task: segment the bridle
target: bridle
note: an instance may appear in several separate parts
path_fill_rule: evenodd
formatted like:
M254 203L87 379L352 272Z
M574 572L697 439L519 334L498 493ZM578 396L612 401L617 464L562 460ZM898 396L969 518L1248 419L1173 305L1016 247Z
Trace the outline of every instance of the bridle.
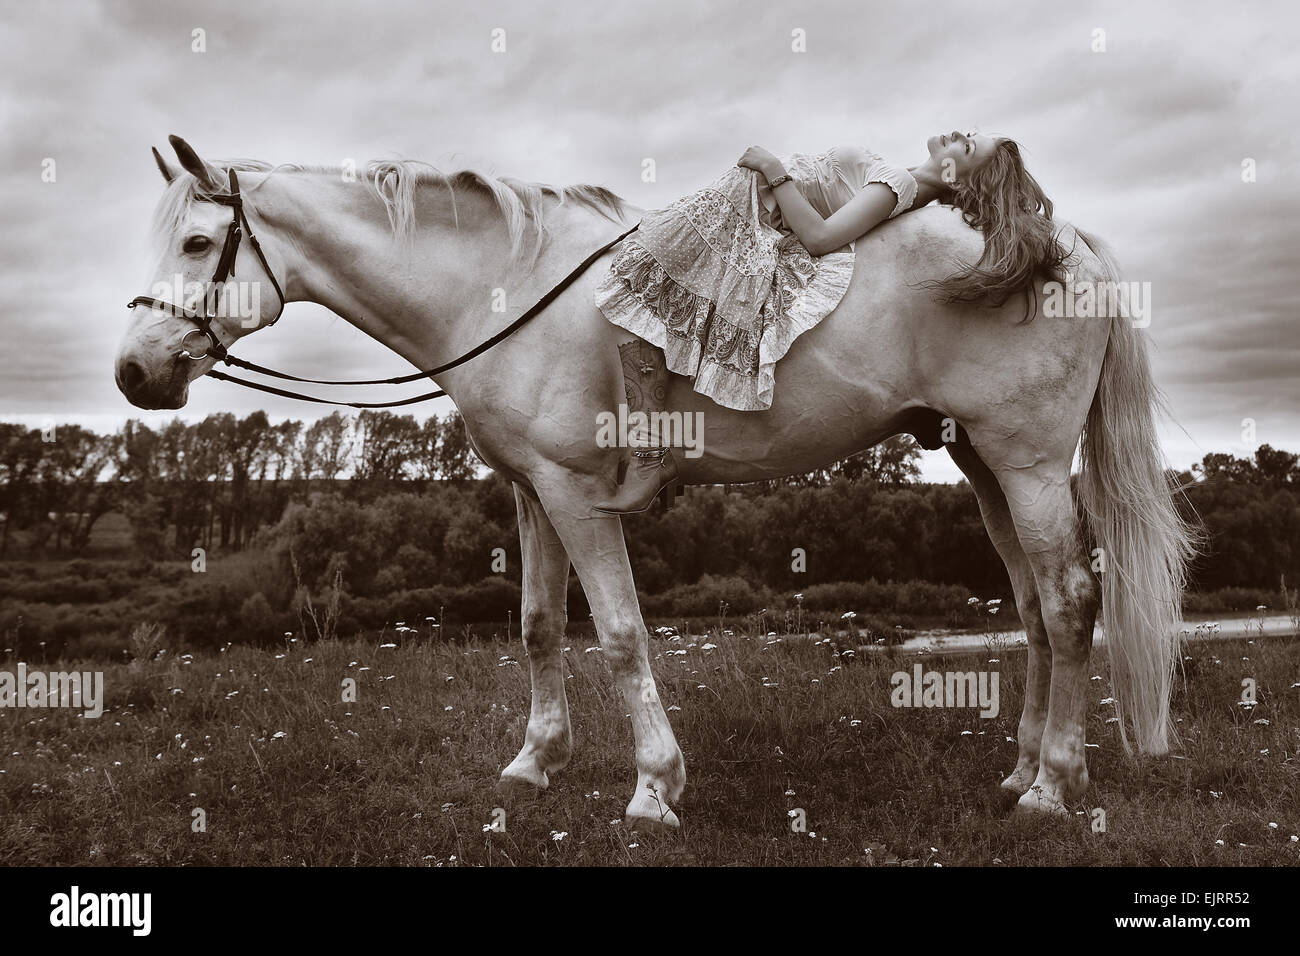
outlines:
M280 307L275 317L262 328L274 325L282 315L286 304L284 294L247 219L235 169L229 171L230 194L205 197L212 201L232 208L232 218L204 303L203 313L152 296L136 296L126 307L147 306L193 322L196 326L181 337L179 356L196 361L213 356L225 364L284 380L312 384L349 386L360 385L404 384L432 377L467 362L502 341L538 315L595 262L639 227L638 223L595 251L510 325L454 360L434 368L391 378L371 380L324 380L300 377L268 368L233 356L220 341L211 324L219 316L218 305L222 288L232 274L242 236L245 232L277 294ZM311 396L229 375L212 368L206 374L210 377L280 396L318 403L366 409L404 406L445 396L445 390L439 390L396 401L380 403L342 402ZM200 354L193 353L186 343L195 333L207 337L208 347Z
M175 303L148 296L138 296L127 304L132 309L142 305L194 322L197 327L186 332L180 343L180 355L191 360L201 360L211 356L225 361L230 358L226 348L220 341L212 326L213 321L218 318L222 289L233 273L242 235L246 230L248 238L277 294L279 309L276 315L266 326L274 325L283 313L286 302L283 292L248 221L239 187L236 171L232 168L229 172L230 193L226 195L211 195L206 199L232 208L232 217L216 267L204 297L204 314ZM202 353L194 354L186 343L195 333L205 335L209 344Z

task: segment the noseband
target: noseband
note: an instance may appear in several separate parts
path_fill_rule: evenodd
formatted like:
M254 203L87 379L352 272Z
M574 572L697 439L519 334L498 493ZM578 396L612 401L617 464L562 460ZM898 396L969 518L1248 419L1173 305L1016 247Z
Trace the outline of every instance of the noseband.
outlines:
M231 207L232 217L216 267L204 297L204 313L199 313L178 304L147 296L139 296L128 302L128 308L147 306L193 322L197 327L186 332L180 343L180 355L191 360L200 360L210 357L225 360L229 357L226 347L221 343L212 326L213 321L218 318L222 287L233 273L242 236L245 231L249 240L276 292L280 309L267 326L274 325L282 315L285 305L285 296L246 217L235 169L229 171L230 194L206 197L213 202ZM194 354L186 343L195 333L207 337L208 346L202 353Z
M219 340L211 324L218 317L217 304L221 288L232 274L243 231L247 232L248 238L277 293L281 308L267 326L274 325L283 313L286 302L281 288L246 217L235 170L229 170L230 194L210 196L211 201L232 207L232 218L210 287L210 293L204 296L204 313L149 296L139 296L128 302L128 308L146 306L193 322L197 327L186 332L180 343L180 355L193 361L213 357L229 365L288 381L327 385L362 385L403 384L432 377L467 362L502 341L538 315L595 262L639 227L639 223L597 249L510 325L454 360L434 368L392 378L372 380L324 380L300 377L268 368L233 356ZM443 389L396 401L379 403L347 402L324 399L240 378L213 369L205 373L211 377L275 395L317 403L365 409L403 406L445 396ZM186 343L194 334L202 334L208 339L208 348L200 354L193 354Z

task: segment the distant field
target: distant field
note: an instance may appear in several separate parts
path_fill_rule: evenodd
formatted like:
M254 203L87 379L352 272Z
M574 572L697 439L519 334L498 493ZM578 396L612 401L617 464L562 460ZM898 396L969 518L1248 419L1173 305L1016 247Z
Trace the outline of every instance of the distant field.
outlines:
M802 865L935 864L1296 865L1300 857L1300 705L1299 640L1192 642L1186 649L1186 681L1174 701L1184 745L1175 757L1129 762L1119 748L1103 655L1096 655L1088 736L1092 786L1072 819L1010 818L992 788L1013 765L1025 659L1023 652L1000 649L947 659L941 668L999 671L1002 707L999 716L983 720L970 710L896 710L889 705L889 675L912 662L882 654L839 656L828 643L773 641L757 634L709 635L709 642L653 640L653 664L689 769L680 833L661 837L629 831L620 820L634 780L630 730L600 652L575 641L566 655L576 748L573 761L538 799L503 805L494 783L523 740L529 704L527 663L518 642L412 643L386 648L392 632L375 641L289 645L280 650L234 649L190 660L173 656L106 667L107 712L97 721L62 711L0 710L0 862L11 864L325 865L708 864ZM1259 704L1249 710L1238 703L1243 677L1256 680ZM339 685L348 676L358 681L358 701L342 704ZM1089 811L1105 810L1106 833L1091 832ZM808 833L791 832L790 811L804 810ZM505 833L484 831L504 808ZM193 831L198 808L207 832Z

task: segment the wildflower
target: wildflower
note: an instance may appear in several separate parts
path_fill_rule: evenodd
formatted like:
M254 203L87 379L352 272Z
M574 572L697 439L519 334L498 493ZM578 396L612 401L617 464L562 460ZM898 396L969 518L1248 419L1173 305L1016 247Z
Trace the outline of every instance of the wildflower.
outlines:
M566 831L558 831L551 830L551 837L553 841L558 842L562 841L568 835Z

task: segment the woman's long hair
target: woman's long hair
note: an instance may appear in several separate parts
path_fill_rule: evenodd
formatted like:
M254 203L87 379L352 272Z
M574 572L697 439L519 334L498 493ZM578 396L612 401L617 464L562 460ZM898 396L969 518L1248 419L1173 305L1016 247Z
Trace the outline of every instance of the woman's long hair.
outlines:
M1017 142L1004 138L997 140L993 156L964 181L955 183L946 202L961 209L966 223L984 234L983 254L976 263L942 280L926 283L946 303L964 302L1000 306L1013 294L1023 291L1032 301L1036 278L1060 279L1060 266L1069 254L1060 248L1052 221L1053 205L1033 176L1025 168Z

